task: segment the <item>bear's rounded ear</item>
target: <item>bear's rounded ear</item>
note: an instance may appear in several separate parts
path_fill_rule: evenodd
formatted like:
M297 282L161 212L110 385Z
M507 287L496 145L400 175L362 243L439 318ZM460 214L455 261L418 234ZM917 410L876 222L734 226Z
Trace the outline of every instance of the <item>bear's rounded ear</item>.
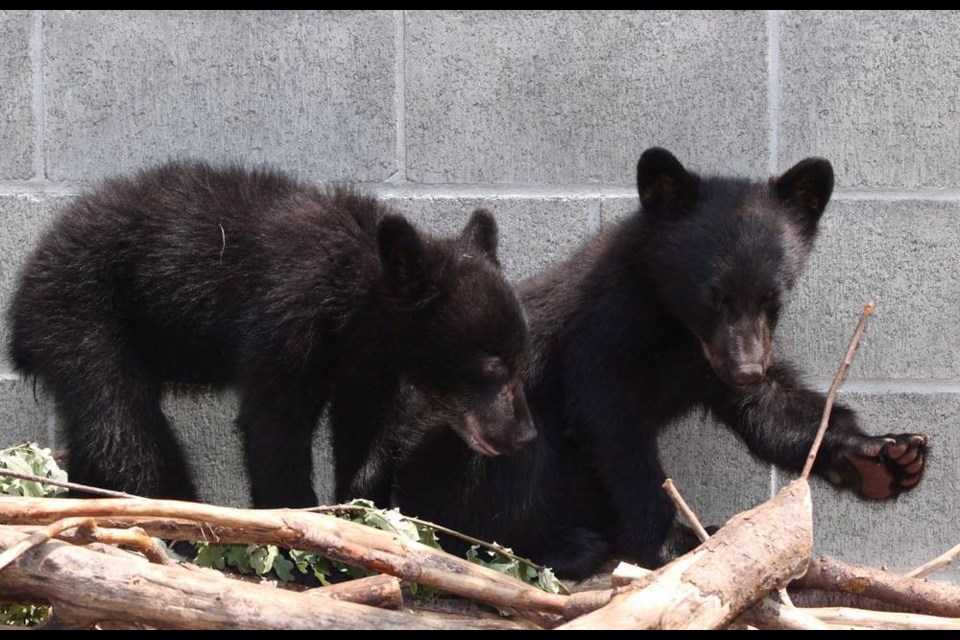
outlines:
M423 248L423 244L417 230L401 215L389 214L380 219L377 229L378 247L384 276L388 284L398 292L408 292L416 289L425 276Z
M485 209L479 207L472 214L470 219L461 233L461 239L470 247L478 251L493 262L497 262L498 228L496 221L492 213Z
M687 171L675 156L664 148L654 147L646 150L640 157L637 167L637 184L640 200L644 210L649 212L670 213L678 213L691 204L696 197L699 180L697 176Z
M801 223L805 234L808 238L815 235L819 221L830 199L834 186L834 172L830 162L821 158L808 158L799 162L773 182L772 188L777 198L802 214Z

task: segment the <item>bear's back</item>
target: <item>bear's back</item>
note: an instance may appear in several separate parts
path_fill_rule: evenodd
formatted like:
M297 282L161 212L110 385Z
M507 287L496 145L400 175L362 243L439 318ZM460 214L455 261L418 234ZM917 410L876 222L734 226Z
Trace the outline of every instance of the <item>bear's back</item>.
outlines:
M289 317L309 322L350 309L380 271L375 228L386 210L373 199L340 189L323 191L273 171L211 166L200 163L169 163L126 178L107 180L95 191L74 201L47 231L25 267L14 305L14 324L29 332L29 324L47 324L45 319L69 309L92 316L85 320L96 323L95 313L124 319L126 335L140 341L140 352L164 371L165 378L191 382L221 382L232 377L239 351L252 346L246 345L296 328L280 326ZM176 363L189 361L211 365L185 368Z

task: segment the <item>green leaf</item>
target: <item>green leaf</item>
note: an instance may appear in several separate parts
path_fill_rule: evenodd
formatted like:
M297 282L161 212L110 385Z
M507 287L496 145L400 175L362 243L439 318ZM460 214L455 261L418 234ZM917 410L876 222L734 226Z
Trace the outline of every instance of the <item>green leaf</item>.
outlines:
M273 567L275 559L278 557L279 552L277 547L273 545L249 545L247 555L248 561L251 567L256 574L261 576L269 572Z
M561 583L550 568L545 567L545 568L537 573L537 583L541 589L547 592L556 594L561 592Z
M7 626L20 627L33 626L42 623L48 618L50 611L49 606L39 605L11 604L4 604L0 606L0 626Z
M226 546L213 544L198 543L198 553L193 562L199 566L216 569L223 571L226 567Z
M436 532L432 529L424 527L419 527L418 529L420 538L419 541L427 546L435 549L442 550L442 548L439 542Z
M375 504L371 501L367 499L361 499L357 498L359 499L354 499L346 503L347 506L364 507L370 509L376 509Z
M279 554L274 558L272 567L279 579L285 582L293 582L295 578L293 571L294 567L294 563Z
M50 449L41 448L35 443L29 443L0 450L0 467L21 473L62 481L67 480L67 474L61 470L52 456ZM33 481L23 480L6 477L0 477L0 492L10 495L32 497L52 497L64 493L66 489Z

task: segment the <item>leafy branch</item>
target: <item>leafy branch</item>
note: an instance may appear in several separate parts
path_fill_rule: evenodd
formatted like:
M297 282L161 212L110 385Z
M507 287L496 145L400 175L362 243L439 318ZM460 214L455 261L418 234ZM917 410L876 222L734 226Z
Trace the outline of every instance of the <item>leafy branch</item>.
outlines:
M443 526L414 517L403 515L396 509L391 510L379 509L371 501L359 499L345 504L309 508L304 510L335 515L351 512L359 512L372 516L365 519L353 519L358 522L386 530L393 529L377 525L376 521L386 519L390 522L408 522L422 532L438 533L462 540L472 545L466 556L469 561L492 568L528 583L536 585L548 592L570 594L569 588L556 578L552 570L513 553L511 549L473 537ZM481 555L481 549L491 557L484 559ZM433 544L434 548L440 548L438 544Z

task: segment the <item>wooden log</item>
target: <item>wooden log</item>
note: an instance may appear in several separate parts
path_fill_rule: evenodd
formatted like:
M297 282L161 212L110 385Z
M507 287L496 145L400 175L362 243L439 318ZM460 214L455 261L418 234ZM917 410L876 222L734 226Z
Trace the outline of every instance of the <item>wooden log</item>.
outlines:
M841 607L808 609L807 611L824 621L839 625L856 628L902 630L960 630L960 618L951 618L907 613L883 612Z
M505 617L497 613L490 611L488 607L460 598L426 597L408 594L405 598L406 610L418 616L443 620L453 623L469 623L469 629L486 630L542 630L545 626L536 624L528 619L524 619L517 616ZM556 625L545 625L551 627Z
M732 519L704 544L653 573L643 588L626 591L615 596L608 605L563 625L559 629L707 629L724 627L771 590L785 587L791 580L804 572L809 561L812 544L812 508L808 482L797 480L790 483L773 499Z
M77 499L0 497L0 521L9 524L45 524L68 517L95 517L99 526L115 528L139 526L149 534L160 538L235 543L269 543L288 548L316 551L329 558L396 576L404 580L435 587L444 591L503 608L562 615L567 596L547 593L504 574L393 534L331 516L295 510L249 510L167 500L130 499Z
M894 605L860 595L836 591L828 591L816 589L796 589L791 586L790 591L792 599L796 606L803 608L830 608L841 607L905 613L918 613L916 611Z
M960 617L960 586L936 581L908 577L874 568L847 563L830 557L821 557L813 562L804 576L794 583L795 587L847 592L864 596L930 615L948 617Z
M399 580L393 576L380 574L331 585L302 591L305 595L330 598L337 600L357 603L380 608L393 609L398 609L404 604Z
M834 628L824 623L804 610L791 606L785 606L769 598L765 598L752 607L748 609L737 618L734 624L740 627L750 627L767 629L788 630L824 630ZM624 587L639 581L647 580L653 572L647 569L622 561L614 570L611 576L611 583L616 587Z
M26 600L52 604L60 625L80 627L102 621L143 624L159 628L182 629L438 629L463 628L462 624L453 625L415 616L322 597L314 597L173 566L155 564L103 554L52 539L18 557L0 573L0 594L15 595ZM0 548L8 549L24 538L22 533L0 526Z

